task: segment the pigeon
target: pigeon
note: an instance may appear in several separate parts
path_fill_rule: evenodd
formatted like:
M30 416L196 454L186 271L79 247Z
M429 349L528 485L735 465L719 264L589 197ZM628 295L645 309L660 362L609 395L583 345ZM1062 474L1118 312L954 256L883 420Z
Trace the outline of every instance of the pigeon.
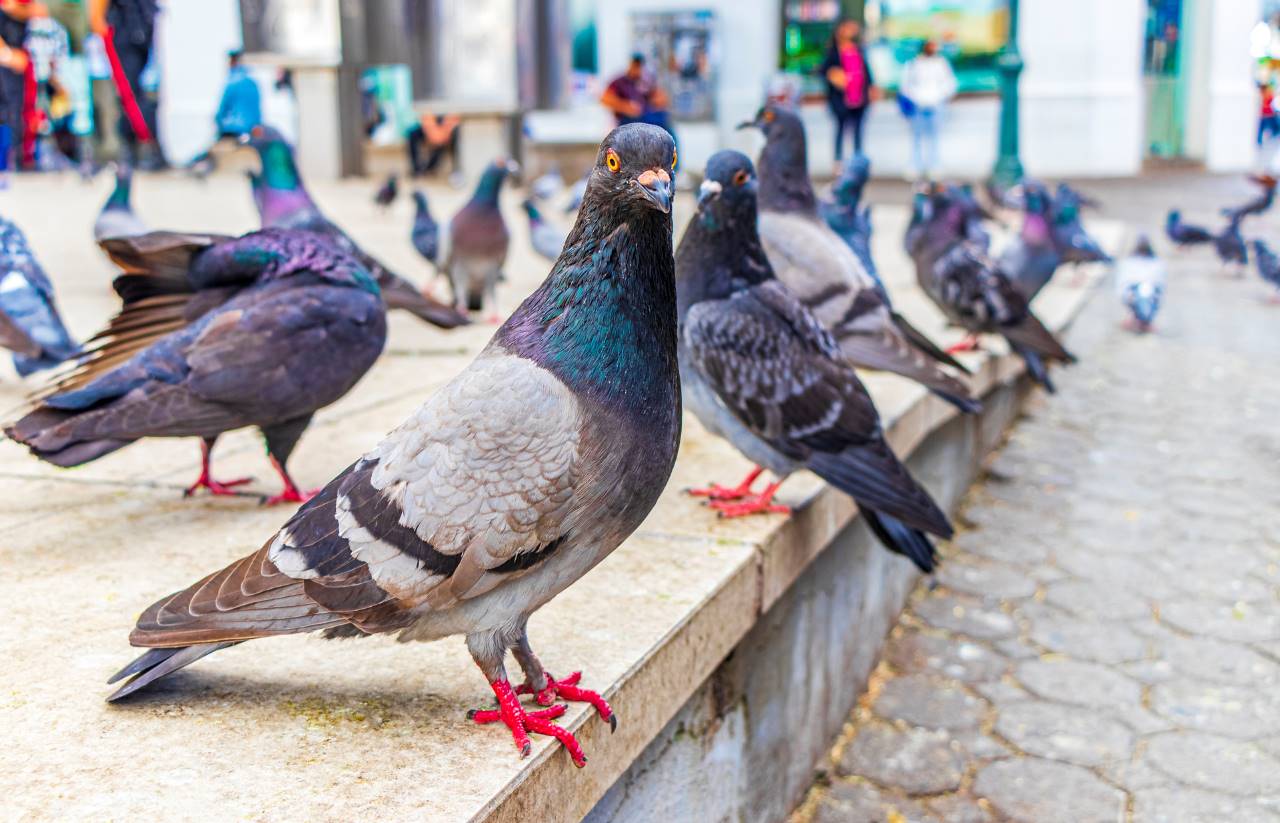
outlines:
M571 187L568 201L564 212L568 214L579 210L583 200L589 176L584 176Z
M427 260L435 266L438 262L440 231L437 223L430 213L426 196L421 190L416 190L412 193L415 204L415 215L411 233L411 240L416 250Z
M375 204L385 210L394 202L398 194L398 183L396 175L392 174L386 180L378 189L375 193L374 200Z
M1080 218L1081 208L1087 206L1096 206L1096 202L1064 183L1059 183L1055 194L1050 203L1050 213L1051 237L1064 263L1076 264L1097 262L1110 263L1112 259L1085 229Z
M1262 279L1280 290L1280 258L1269 247L1264 241L1254 239L1253 244L1255 255L1256 267ZM1271 302L1280 302L1280 292L1270 297Z
M567 234L562 228L547 222L531 199L525 199L522 204L528 218L531 243L535 251L545 258L554 261L560 256Z
M1130 314L1125 323L1129 329L1141 333L1149 332L1161 303L1167 278L1166 268L1163 262L1156 256L1146 235L1140 235L1131 254L1116 263L1115 274L1117 293Z
M75 370L59 379L22 418L8 425L4 431L42 460L64 468L84 464L146 437L200 437L203 463L199 479L184 492L189 496L202 487L214 495L228 494L249 479L219 482L210 475L210 452L221 433L252 425L263 431L269 458L285 487L269 504L307 500L286 470L288 458L315 411L341 398L370 368L382 350L386 335L385 308L375 279L360 261L324 236L298 230L266 229L237 238L165 232L105 240L102 247L125 272L113 283L124 307L94 339Z
M25 377L39 370L50 368L78 354L81 349L71 337L62 320L56 305L52 284L30 247L24 234L13 221L0 217L0 346L13 351L13 364L19 375Z
M1175 209L1168 212L1165 227L1166 234L1170 240L1180 247L1208 243L1214 241L1214 235L1206 229L1196 225L1183 223L1180 211Z
M322 214L304 187L289 143L273 127L258 125L242 140L258 152L262 168L260 173L250 173L250 180L263 228L285 228L312 231L329 237L332 243L356 257L365 268L374 273L388 308L406 310L425 321L446 329L468 324L466 316L426 295L363 250L344 232Z
M150 230L133 211L130 203L132 172L127 165L117 167L115 185L111 194L101 210L94 224L94 241L98 242L111 237L128 237L146 233Z
M926 533L950 538L952 529L945 515L896 457L885 440L875 404L829 331L774 275L757 230L756 177L750 159L737 151L721 151L709 159L698 205L675 255L681 383L685 404L711 432L730 441L758 466L740 486L691 490L727 516L788 509L771 502L780 484L794 471L806 467L854 498L871 528L888 549L908 557L925 573L933 571L937 555ZM778 478L757 495L750 490L764 467Z
M884 288L871 254L870 243L872 228L870 206L859 206L863 189L869 177L869 161L865 155L855 154L835 182L832 189L833 200L819 202L819 212L828 225L850 248L857 256L864 269L876 282L883 297L888 304L888 294Z
M1248 264L1248 250L1241 231L1241 223L1246 215L1241 213L1230 217L1225 227L1213 236L1213 241L1215 252L1227 271L1233 271L1238 275L1242 275L1244 266Z
M543 174L533 180L529 187L533 199L544 202L555 198L565 187L565 183L558 166L553 165Z
M1046 366L1047 360L1069 363L1075 360L1032 313L1027 301L981 245L970 240L965 221L973 219L964 194L951 187L935 186L929 191L916 193L913 203L913 231L909 250L915 263L919 285L952 322L970 332L967 340L953 347L952 351L971 350L977 348L977 334L996 333L1005 337L1011 348L1023 358L1033 379L1051 393L1055 391Z
M499 206L499 198L503 182L517 167L510 161L498 159L486 168L471 198L450 222L448 258L443 267L449 277L458 311L480 311L486 304L490 312L490 320L496 322L498 318L496 287L501 277L509 246L509 233Z
M1264 213L1271 207L1275 199L1278 179L1268 174L1250 175L1247 178L1262 190L1256 197L1237 207L1223 209L1222 213L1229 219Z
M465 633L468 648L497 699L497 707L470 712L471 721L508 728L521 755L530 753L530 734L554 735L579 767L587 759L572 734L550 722L565 711L556 699L590 702L605 721L617 725L612 709L598 693L578 687L580 674L553 678L531 650L526 628L529 616L597 564L641 524L669 478L679 441L680 409L671 210L674 142L661 128L635 123L614 129L601 144L582 211L567 246L545 282L509 318L474 362L424 403L408 420L329 483L257 551L143 611L129 641L148 650L110 679L132 678L107 699L118 700L212 652L254 638L321 630L329 637L398 632L401 640L429 640ZM512 685L503 659L509 648L527 677L523 686ZM519 694L531 694L544 709L522 707Z
M853 365L897 373L919 382L967 414L981 408L964 383L941 368L939 362L963 369L955 359L941 350L886 304L883 291L861 265L856 255L819 215L813 189L807 173L804 127L795 113L774 103L760 109L755 120L740 124L739 128L754 127L765 132L766 142L759 161L759 233L777 278L786 285L836 337L844 354Z
M999 265L1014 287L1028 303L1043 289L1064 260L1054 240L1050 219L1051 200L1047 191L1038 181L1024 181L1022 195L1024 215L1021 229L999 256Z

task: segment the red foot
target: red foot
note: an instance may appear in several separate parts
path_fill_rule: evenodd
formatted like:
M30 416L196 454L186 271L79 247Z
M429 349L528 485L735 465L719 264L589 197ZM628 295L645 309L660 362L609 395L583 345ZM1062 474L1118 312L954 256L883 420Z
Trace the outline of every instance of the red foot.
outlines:
M963 340L947 348L946 353L951 354L965 352L974 352L982 350L977 335L970 335Z
M731 488L713 484L706 488L691 488L686 490L690 496L707 497L713 500L738 500L751 494L751 487L762 472L762 468L756 466L737 487Z
M274 456L269 456L270 462L280 476L284 485L282 492L264 500L262 505L271 506L283 503L305 503L318 494L321 489L316 489L304 492L299 489L285 469Z
M477 723L484 724L500 721L506 725L511 732L516 747L520 750L522 759L531 752L530 733L554 736L568 751L575 765L580 768L586 764L586 758L580 746L572 734L550 721L564 714L566 707L560 704L547 709L526 712L508 681L499 679L490 684L498 700L499 708L495 710L471 710L467 717Z
M790 514L791 510L788 506L772 503L773 498L781 483L775 482L766 487L760 494L740 502L713 500L707 504L717 510L721 518L733 518L760 513Z
M183 493L183 497L189 497L195 494L201 488L207 489L213 496L238 495L234 487L243 485L252 481L253 477L245 477L223 482L216 481L209 476L207 472L202 472L201 476L191 485L186 488Z
M495 313L491 313L486 319L489 324L495 325L499 325L503 322L502 318L499 314Z
M582 677L581 672L574 672L562 680L557 681L547 672L547 686L542 690L535 693L531 685L527 683L520 685L515 690L517 694L532 694L539 705L551 706L557 697L567 701L589 703L595 708L602 719L610 723L611 731L616 730L617 718L608 702L597 692L576 687Z

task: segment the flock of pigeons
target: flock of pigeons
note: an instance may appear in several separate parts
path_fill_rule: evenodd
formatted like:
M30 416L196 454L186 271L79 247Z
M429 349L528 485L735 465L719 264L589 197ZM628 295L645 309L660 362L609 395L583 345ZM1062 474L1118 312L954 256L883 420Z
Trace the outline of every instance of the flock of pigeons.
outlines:
M1249 247L1253 247L1257 270L1261 278L1270 285L1280 289L1280 259L1262 239L1245 240L1241 226L1247 217L1264 213L1274 204L1278 179L1269 175L1255 175L1248 178L1261 189L1257 195L1240 206L1222 208L1222 214L1226 219L1225 225L1216 232L1183 221L1180 210L1168 211L1165 227L1166 235L1176 246L1183 248L1204 244L1211 245L1227 273L1242 277L1249 260Z
M322 214L303 186L290 146L268 128L255 129L247 142L259 153L262 171L249 175L263 228L240 237L148 230L128 210L129 178L123 174L94 231L100 245L122 272L114 282L122 309L81 349L58 320L50 285L12 223L0 235L9 272L0 283L0 343L12 349L23 371L69 361L4 433L59 467L80 465L148 437L198 437L203 471L188 492L230 493L244 480L214 480L209 461L218 436L235 428L258 426L285 488L269 502L301 502L295 514L255 552L146 609L129 637L144 653L110 679L125 682L108 699L121 699L210 653L252 639L304 631L351 638L386 632L421 641L462 633L498 704L469 715L476 723L502 723L525 755L533 733L556 736L580 767L586 758L574 737L554 723L568 701L587 701L613 726L617 717L602 696L547 671L529 646L528 616L602 560L642 522L669 479L679 443L682 404L758 466L740 485L692 490L725 516L788 511L773 500L783 480L805 467L853 497L880 542L927 572L937 563L932 538L952 535L947 516L891 450L858 368L888 371L910 378L967 414L980 410L955 352L975 348L979 334L1000 334L1025 361L1032 377L1051 392L1050 365L1074 359L1033 313L1031 300L1062 264L1106 258L1078 221L1084 198L1064 186L1053 196L1033 181L1011 194L1024 214L1021 229L1000 257L990 254L985 209L967 186L933 185L916 193L905 241L922 290L969 340L944 349L897 312L870 256L871 209L861 203L868 167L858 158L835 183L833 202L820 201L808 176L803 125L788 108L767 104L748 124L766 137L758 165L734 150L712 156L680 246L672 244L676 147L666 131L635 123L607 135L584 182L574 227L563 236L526 200L533 242L554 263L546 280L501 325L476 359L370 451L316 492L303 492L286 471L287 459L316 410L343 396L373 364L386 342L386 309L402 309L445 329L467 322L467 310L495 309L509 242L497 199L512 165L502 160L487 168L470 202L441 230L418 191L411 241L452 284L451 305L424 295L369 254ZM526 678L513 686L504 662L510 649ZM378 191L382 206L395 200L395 183ZM753 488L764 469L774 478L762 491Z

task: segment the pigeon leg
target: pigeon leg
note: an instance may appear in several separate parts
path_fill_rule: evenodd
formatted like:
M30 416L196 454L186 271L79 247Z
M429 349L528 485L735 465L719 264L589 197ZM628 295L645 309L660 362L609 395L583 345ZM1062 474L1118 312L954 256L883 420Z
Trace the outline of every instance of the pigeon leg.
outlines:
M616 730L617 718L609 703L597 692L577 687L581 679L581 672L574 672L562 680L557 680L547 673L532 650L525 632L512 650L517 661L526 675L526 682L515 688L516 693L533 695L540 706L551 706L557 698L573 702L587 702L593 706L601 718L610 723L611 731Z
M280 493L267 498L262 505L271 506L283 503L304 503L308 501L318 493L321 489L315 489L308 491L301 491L294 482L284 465L273 454L269 458L271 463L283 481L284 487Z
M716 483L706 488L687 488L686 493L692 496L707 497L713 500L738 500L750 495L752 491L751 487L764 470L757 465L737 487L723 487Z
M945 349L946 353L951 354L962 352L972 352L981 351L981 345L978 336L974 334L970 334L963 340Z
M717 510L722 518L732 518L759 513L768 513L791 514L790 507L772 502L774 496L783 481L775 481L767 486L761 493L741 502L735 502L720 500L711 500L708 505Z
M208 489L211 494L216 496L231 495L237 494L233 487L243 485L252 481L251 477L238 478L233 480L221 482L214 480L211 476L211 451L216 438L202 438L201 442L202 460L202 468L199 478L182 492L184 497L189 497L202 488Z
M266 443L269 458L272 465L283 481L283 491L265 500L264 505L274 505L282 503L304 503L311 499L319 490L304 492L299 489L286 469L286 463L299 438L311 420L311 415L307 414L301 417L262 429Z

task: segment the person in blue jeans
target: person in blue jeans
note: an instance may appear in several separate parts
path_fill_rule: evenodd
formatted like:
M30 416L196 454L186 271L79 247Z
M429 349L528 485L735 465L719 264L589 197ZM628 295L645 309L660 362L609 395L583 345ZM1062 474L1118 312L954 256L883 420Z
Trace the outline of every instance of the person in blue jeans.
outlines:
M924 43L919 54L905 66L899 85L899 95L905 99L902 103L903 110L911 120L913 141L913 165L918 179L932 179L939 161L938 140L939 121L946 104L956 95L957 85L955 75L947 59L938 53L937 42L930 40Z

